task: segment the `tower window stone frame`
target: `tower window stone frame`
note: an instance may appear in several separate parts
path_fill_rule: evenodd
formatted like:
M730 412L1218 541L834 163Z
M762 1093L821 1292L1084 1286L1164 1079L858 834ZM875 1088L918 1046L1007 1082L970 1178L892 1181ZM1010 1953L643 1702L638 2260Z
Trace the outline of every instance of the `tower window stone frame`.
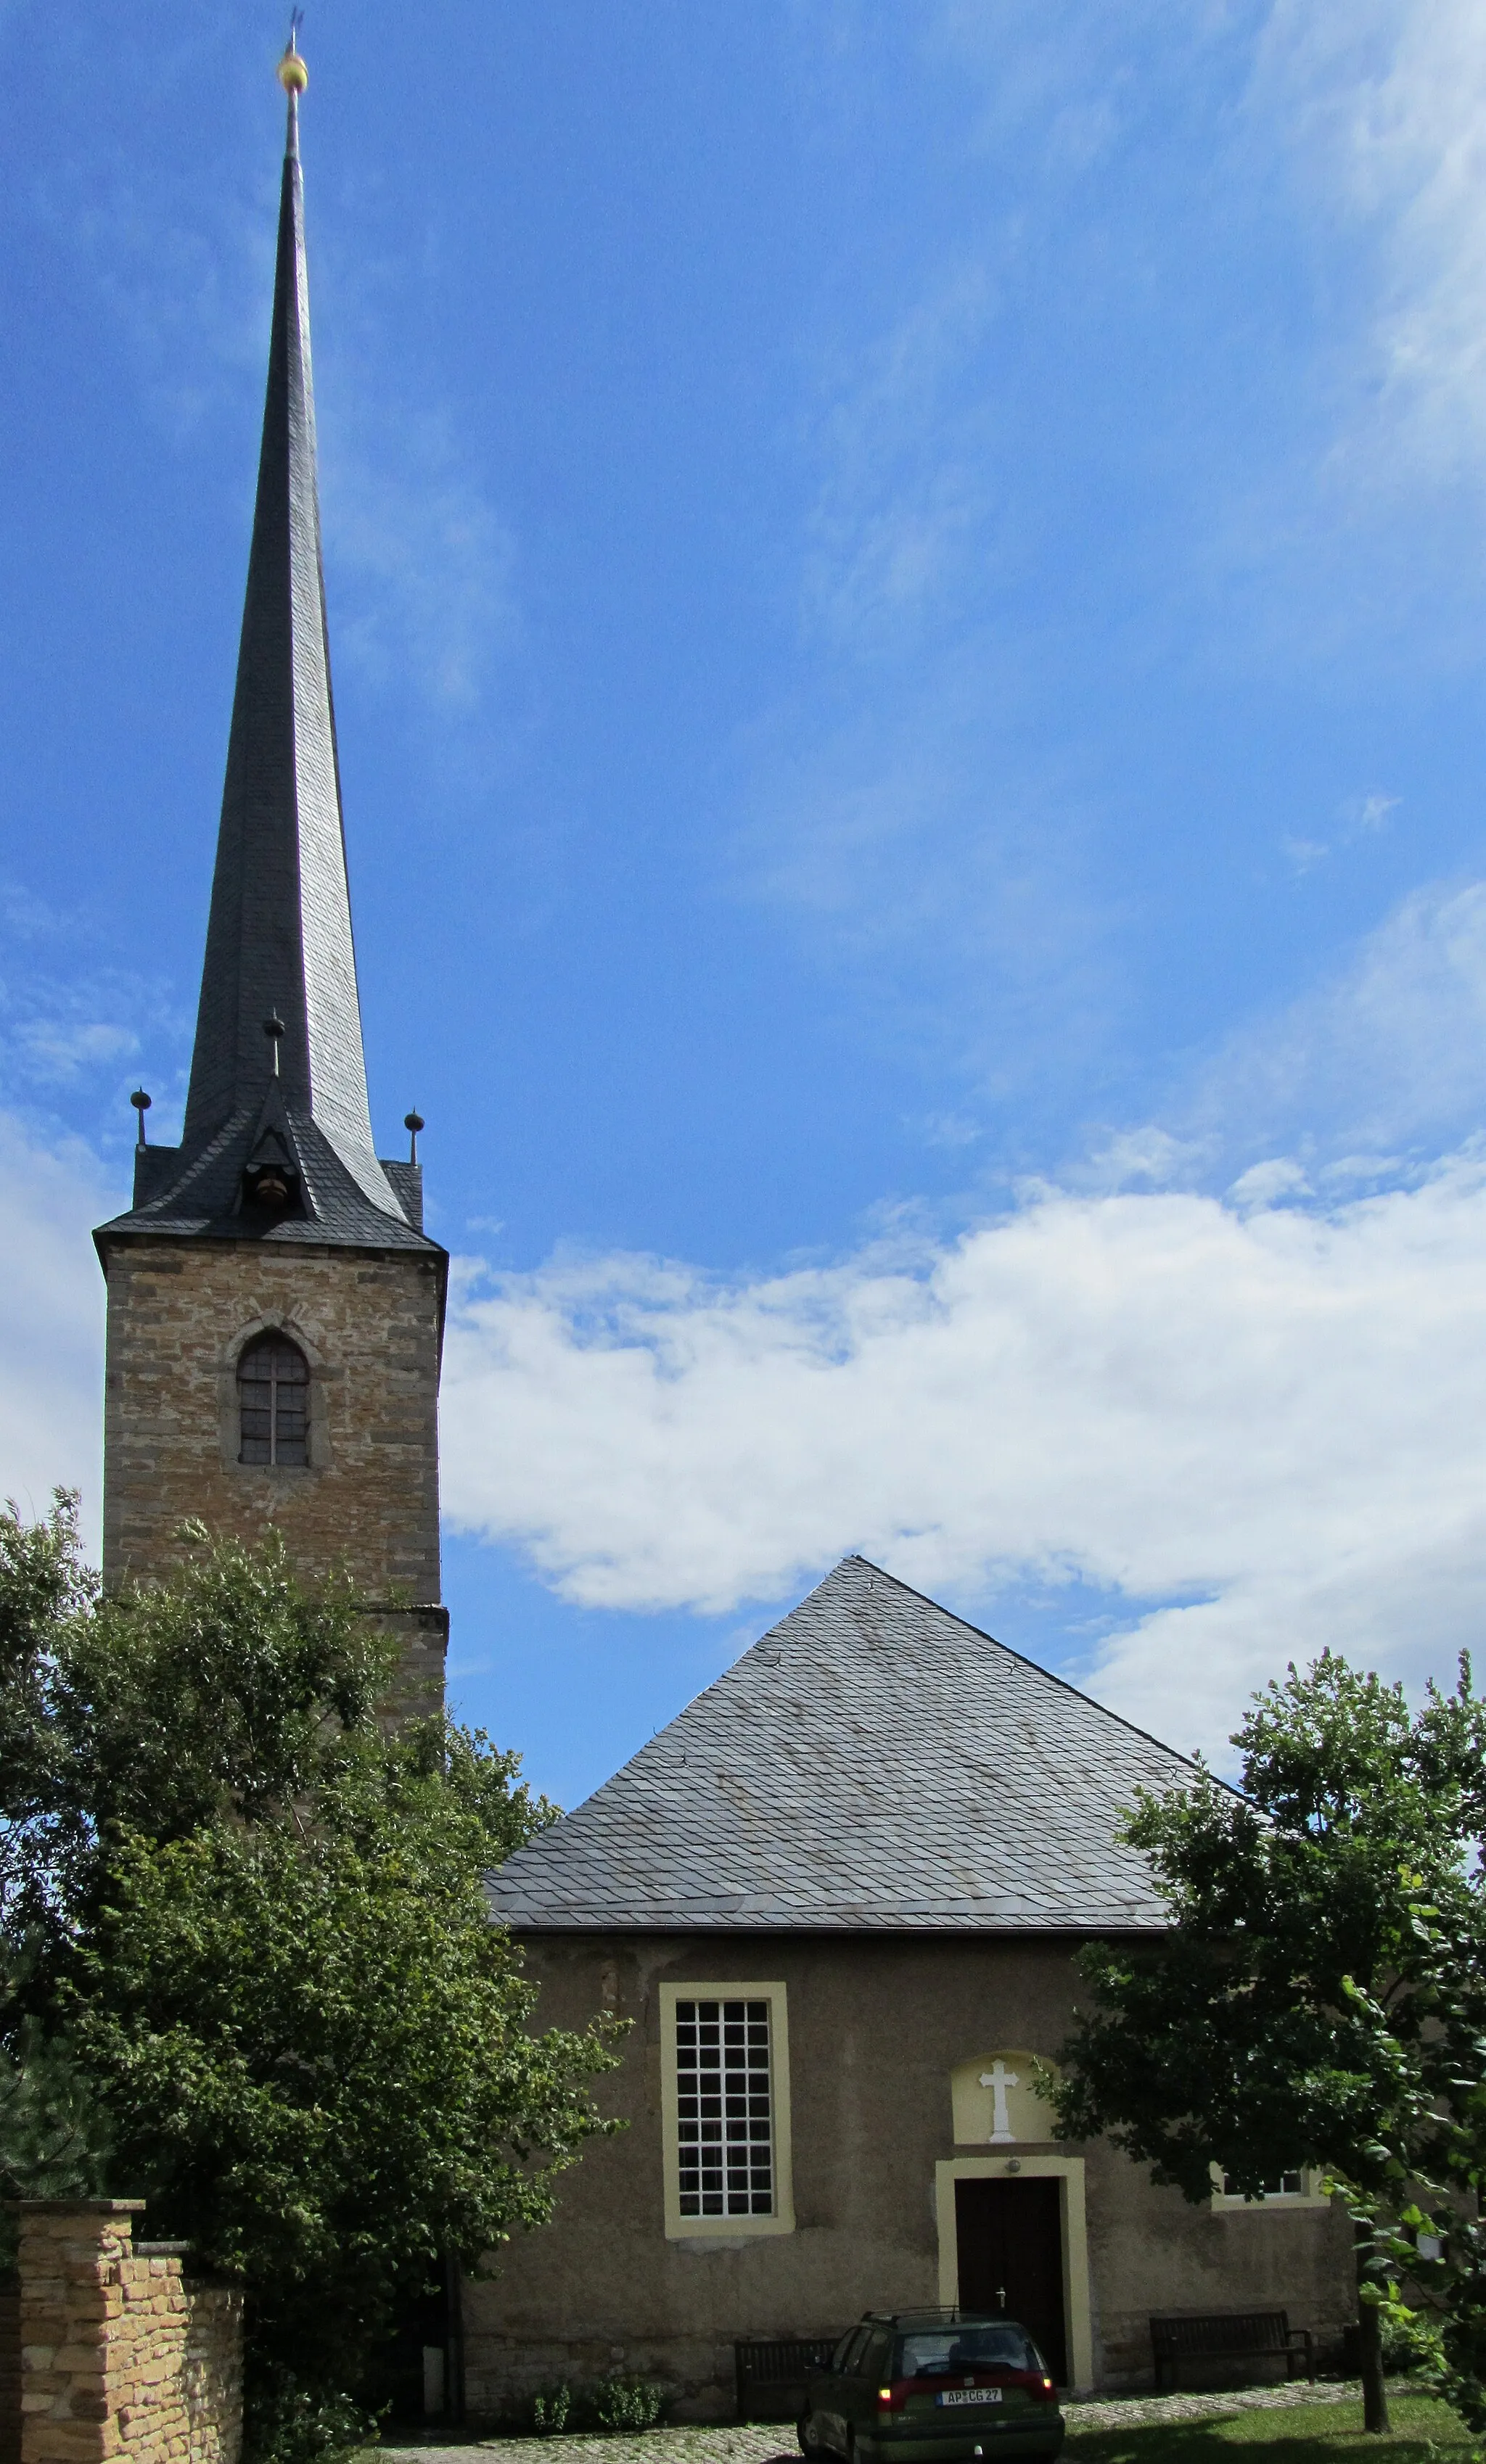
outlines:
M297 1345L279 1331L261 1333L238 1355L237 1374L240 1462L253 1465L308 1469L309 1465L309 1364Z
M330 1465L331 1450L324 1356L296 1316L258 1317L237 1330L220 1355L218 1382L221 1458L225 1466L240 1477L299 1483L323 1473ZM244 1363L274 1346L284 1346L302 1361L306 1375L300 1390L304 1397L303 1449L282 1460L275 1446L274 1459L266 1460L256 1449L251 1458L246 1447Z

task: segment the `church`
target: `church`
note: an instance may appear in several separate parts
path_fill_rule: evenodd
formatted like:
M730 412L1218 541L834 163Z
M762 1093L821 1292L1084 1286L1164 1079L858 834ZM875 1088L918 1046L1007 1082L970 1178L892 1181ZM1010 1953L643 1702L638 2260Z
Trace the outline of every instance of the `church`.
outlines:
M1061 2386L1082 2392L1149 2380L1152 2315L1281 2308L1323 2348L1338 2347L1354 2306L1349 2219L1304 2173L1287 2174L1257 2203L1215 2193L1199 2211L1112 2148L1056 2142L1044 2091L1074 2015L1079 1942L1159 1931L1164 1913L1142 1859L1115 1837L1136 1789L1167 1790L1192 1776L1187 1760L857 1555L848 1559L588 1800L490 1879L492 1910L525 1946L547 2022L571 2027L601 2006L632 2022L610 2104L628 2123L562 2182L555 2224L506 2254L494 2279L465 2287L466 2363L471 2409L498 2410L531 2385L623 2367L659 2377L699 2416L729 2409L738 2341L832 2337L865 2311L942 2304L1009 2309L1032 2330Z
M1080 1941L1158 1931L1164 1915L1142 1860L1115 1836L1135 1789L1182 1785L1188 1762L872 1564L851 1556L591 1797L490 1878L491 1920L511 1927L542 1990L537 2024L580 2027L600 2008L631 2023L602 2101L624 2124L561 2181L557 2218L465 2284L447 2329L450 2391L472 2414L507 2411L554 2380L636 2370L665 2381L683 2418L727 2415L739 2340L833 2337L869 2308L996 2303L1030 2323L1065 2388L1129 2386L1148 2376L1152 2314L1274 2307L1334 2346L1352 2309L1348 2219L1304 2174L1284 2174L1256 2204L1214 2194L1198 2211L1111 2148L1056 2142L1045 2091L1076 2003ZM440 1596L436 1404L449 1260L424 1230L414 1113L408 1159L378 1157L371 1133L351 924L322 577L298 106L306 77L293 51L280 66L289 108L261 458L189 1089L179 1146L147 1144L142 1089L132 1206L95 1234L107 1286L104 1576L111 1583L166 1571L187 1517L248 1539L276 1527L307 1575L344 1563L400 1646L406 1705L441 1702L447 1618Z

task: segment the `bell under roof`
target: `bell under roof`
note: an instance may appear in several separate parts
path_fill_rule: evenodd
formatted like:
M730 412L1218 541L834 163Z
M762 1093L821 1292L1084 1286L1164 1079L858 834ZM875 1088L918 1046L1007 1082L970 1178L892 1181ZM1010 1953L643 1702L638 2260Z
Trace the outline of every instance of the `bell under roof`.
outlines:
M139 1234L413 1248L444 1256L422 1233L419 1170L377 1159L369 1114L346 867L323 582L297 89L289 86L268 374L253 532L195 1040L181 1146L137 1149L134 1205L97 1234L100 1243ZM277 1215L244 1202L256 1165L288 1166L295 1203Z
M1115 1837L1137 1790L1191 1786L1195 1764L859 1556L852 1555L593 1794L486 1879L492 1914L518 1932L1093 1932L1159 1930L1167 1919L1145 1859Z

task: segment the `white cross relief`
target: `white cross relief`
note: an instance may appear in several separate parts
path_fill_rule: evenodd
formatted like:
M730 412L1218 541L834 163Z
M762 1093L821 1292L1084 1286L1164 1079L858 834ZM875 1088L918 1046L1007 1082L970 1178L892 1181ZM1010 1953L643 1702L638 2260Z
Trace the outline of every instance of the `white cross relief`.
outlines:
M1010 2128L1007 2091L1019 2084L1019 2075L1009 2072L999 2057L992 2069L980 2075L979 2083L993 2090L993 2125L989 2144L1014 2144L1015 2135Z

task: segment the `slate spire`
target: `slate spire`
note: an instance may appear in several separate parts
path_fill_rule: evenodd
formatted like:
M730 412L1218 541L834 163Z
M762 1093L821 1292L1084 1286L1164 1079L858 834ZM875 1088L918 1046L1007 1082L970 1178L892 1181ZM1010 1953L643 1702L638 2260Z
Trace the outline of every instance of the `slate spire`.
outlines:
M298 103L308 78L292 38L277 72L288 99L269 364L252 540L196 1032L180 1149L142 1148L136 1157L135 1206L122 1223L242 1239L418 1240L421 1223L420 1183L412 1169L377 1161L370 1126L345 859L323 584Z
M283 1102L315 1120L366 1196L385 1205L390 1196L373 1155L348 896L323 587L297 91L291 85L279 211L275 296L256 501L207 945L183 1145L188 1153L245 1106L257 1107L267 1094L272 1056L263 1023L275 1012L285 1022L277 1057Z

